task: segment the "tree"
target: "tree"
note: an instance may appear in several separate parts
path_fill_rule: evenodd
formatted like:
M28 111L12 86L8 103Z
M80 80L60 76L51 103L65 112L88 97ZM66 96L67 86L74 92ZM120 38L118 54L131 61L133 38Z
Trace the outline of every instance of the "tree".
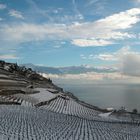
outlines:
M138 112L138 110L137 109L133 109L132 112L133 114L137 114Z

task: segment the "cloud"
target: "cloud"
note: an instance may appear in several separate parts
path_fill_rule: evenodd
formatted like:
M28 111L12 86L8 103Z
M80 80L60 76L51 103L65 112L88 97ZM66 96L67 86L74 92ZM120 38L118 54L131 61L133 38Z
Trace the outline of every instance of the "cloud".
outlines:
M72 44L82 47L95 46L106 46L112 44L113 44L113 42L105 40L101 40L89 39L91 40L87 39L74 39L72 42Z
M118 59L118 58L115 53L105 53L96 55L91 54L87 56L83 54L79 56L82 58L80 59L94 60L98 59L104 61L117 61Z
M119 50L115 52L111 53L106 53L95 55L91 54L88 56L86 56L82 54L80 57L83 59L95 60L98 59L104 61L117 61L116 66L121 73L125 75L132 76L140 76L140 52L132 51L130 47L128 46L124 47L123 47Z
M118 60L118 58L111 54L98 54L100 55L96 55L94 58L106 61L114 61Z
M0 10L2 10L6 8L7 6L4 4L0 4Z
M9 15L16 18L23 19L24 19L24 18L21 12L13 9L9 11Z
M16 55L12 54L7 54L3 55L0 55L0 59L19 59Z
M115 55L113 54L115 53L110 54L112 53L105 53L96 55L91 54L87 56L83 55L81 55L79 56L83 59L93 60L97 59L105 61L117 61L118 59L119 58Z
M87 59L87 57L83 54L82 54L79 56L83 59Z
M91 72L87 72L89 73L77 74L64 74L60 75L54 74L48 74L42 73L41 75L45 77L53 79L55 81L61 81L58 83L62 82L60 83L65 82L63 83L68 82L72 83L70 82L72 81L74 83L86 83L86 84L91 82L94 83L92 82L98 83L102 82L109 83L107 82L114 83L116 82L121 83L133 83L140 82L140 79L136 77L134 77L127 75L123 75L123 74L118 72L110 73L101 73Z
M89 1L86 6L89 6L94 4L100 0L89 0Z
M49 77L55 79L70 79L68 80L72 79L70 80L75 79L76 79L79 80L77 79L81 80L79 79L83 80L81 79L85 80L83 79L92 80L103 80L106 76L108 77L107 75L109 75L108 73L105 77L105 75L102 73L88 72L89 73L77 74L64 74L60 75L54 74L46 74L44 73L42 74L43 76L48 78Z
M123 74L133 76L140 76L140 54L135 53L137 54L131 53L133 54L129 53L131 54L124 55L122 61L122 65L121 69Z
M121 12L117 14L115 14L105 18L98 21L97 20L98 26L102 27L100 26L103 25L103 23L106 28L106 30L113 30L122 29L126 29L131 27L135 24L140 21L139 17L137 16L140 15L140 9L138 8L135 8L128 10L124 12Z
M140 53L130 50L132 49L128 46L124 46L126 47L123 47L117 51L116 52L108 53L103 53L96 55L91 54L87 56L84 55L80 58L84 57L86 59L93 60L97 59L105 61L118 61L122 60L123 57L128 55L131 54L135 55L139 55Z
M132 0L138 3L140 3L140 0Z
M84 19L83 15L81 13L78 9L78 7L75 0L72 0L72 3L74 7L74 12L75 10L76 16L80 19Z
M135 8L128 10L124 12L121 12L117 14L115 14L105 18L92 23L86 23L83 25L81 25L77 28L80 29L80 27L83 34L84 34L86 38L94 38L96 42L99 38L100 39L104 40L105 43L102 44L101 42L101 46L103 46L103 45L105 46L109 44L105 42L113 39L116 40L128 38L132 38L136 37L132 34L126 33L128 32L123 32L123 30L130 28L135 24L139 22L140 20L140 18L137 16L140 15L140 9L139 8ZM73 41L76 42L75 45L78 45L83 47L84 44L80 42L79 41L79 39ZM90 42L93 40L87 41L89 40L85 41L84 39L84 42ZM85 43L85 45L86 47L88 43ZM92 43L89 43L90 47ZM100 45L97 42L97 46L98 44L100 47ZM85 26L87 28L84 28ZM110 44L111 42L108 43ZM83 28L81 28L82 26ZM96 43L94 44L96 45Z
M52 40L69 40L73 44L80 47L97 46L106 46L115 43L116 41L125 39L130 38L135 38L135 35L132 34L126 31L126 29L132 28L134 25L140 21L139 14L140 16L140 9L138 8L134 8L129 10L115 14L112 15L103 19L98 20L93 22L75 23L77 24L74 23L70 25L62 24L36 24L24 23L8 25L1 25L0 28L0 34L1 40L17 42L21 43L24 42L39 41L51 39ZM11 12L11 16L15 16L15 17L23 19L24 18L20 12L14 10Z

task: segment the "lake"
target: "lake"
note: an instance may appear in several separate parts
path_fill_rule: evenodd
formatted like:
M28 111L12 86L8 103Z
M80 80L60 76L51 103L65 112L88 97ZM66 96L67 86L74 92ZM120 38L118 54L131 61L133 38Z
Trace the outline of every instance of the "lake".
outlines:
M63 84L59 82L56 83L61 87L65 89L63 90L69 91L71 92L81 100L82 100L93 105L100 106L98 107L105 108L112 107L118 109L122 106L126 107L126 109L130 111L135 108L138 108L136 109L140 110L140 85L138 84L116 84L99 84L101 85L95 84L72 84L68 83Z

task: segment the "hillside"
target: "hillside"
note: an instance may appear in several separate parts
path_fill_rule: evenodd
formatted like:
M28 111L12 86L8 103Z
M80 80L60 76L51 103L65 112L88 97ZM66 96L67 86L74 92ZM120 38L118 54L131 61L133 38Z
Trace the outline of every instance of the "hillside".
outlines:
M63 89L57 87L57 86L53 84L51 80L43 77L39 74L34 71L30 68L27 68L23 66L18 66L17 64L11 63L7 63L3 61L0 61L0 86L4 86L2 88L7 86L7 87L11 85L14 87L19 88L19 89L24 87L24 88L28 86L32 85L36 87L46 87L55 88L61 90Z
M70 116L45 110L26 107L12 106L14 107L0 106L0 120L2 120L1 126L0 129L0 139L4 140L8 139L13 140L54 140L94 140L92 139L99 140L138 140L140 139L140 135L139 133L140 129L139 125L130 123L125 123L101 121L100 120L96 121L94 121L86 119L82 119L78 117L71 115Z
M43 77L36 72L29 68L15 64L11 63L7 63L3 61L0 61L0 120L1 124L0 129L0 139L5 140L5 139L14 140L56 140L54 139L63 140L90 140L95 139L100 140L104 139L109 140L140 140L139 130L140 132L140 118L139 114L135 113L126 112L125 110L113 110L109 111L106 109L101 109L95 106L90 105L85 103L81 101L77 98L71 93L62 91L63 89L54 85L52 81Z

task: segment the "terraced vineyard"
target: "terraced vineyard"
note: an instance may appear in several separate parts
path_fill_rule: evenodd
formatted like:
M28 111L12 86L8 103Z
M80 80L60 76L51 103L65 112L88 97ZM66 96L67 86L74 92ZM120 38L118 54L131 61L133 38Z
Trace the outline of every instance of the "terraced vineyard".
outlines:
M76 97L69 93L65 93L62 89L54 85L51 80L45 79L35 72L30 69L22 68L19 67L15 64L1 62L2 64L0 71L0 140L140 140L140 118L138 114L134 114L126 113L122 114L120 113L116 114L87 104L78 100Z
M0 106L0 139L3 140L94 140L139 140L140 138L140 128L138 124L116 123L118 122L106 122L100 121L100 119L97 121L92 121L87 119L83 119L78 117L71 116L53 112L42 109L38 109L34 108L17 106Z
M90 109L81 105L73 99L70 97L63 94L65 93L60 93L54 94L48 91L46 90L48 89L37 88L36 90L40 91L39 92L39 93L25 95L23 94L18 94L7 96L0 96L1 101L2 100L6 100L8 102L12 102L17 103L23 106L31 106L40 107L38 108L49 110L54 112L66 114L80 117L82 118L93 119L100 116L97 115L102 112L98 111L95 110L91 109Z
M90 109L81 105L73 99L69 97L65 98L62 98L61 96L59 97L55 100L54 99L51 103L50 101L50 104L39 107L41 108L49 110L56 112L70 115L77 116L83 118L92 119L99 116L97 115L101 112L91 109Z
M78 101L64 93L59 92L54 94L49 91L47 90L49 89L39 88L34 89L38 91L39 92L32 94L34 93L28 94L24 94L18 93L20 94L15 94L7 96L1 95L0 98L1 104L15 104L23 106L38 108L47 110L63 114L72 115L81 118L92 120L98 120L98 118L102 119L104 121L117 121L121 122L123 121L127 122L130 121L134 121L133 118L135 118L135 121L139 123L140 121L140 117L137 115L132 114L132 115L125 113L125 116L120 115L122 114L116 116L115 114L102 112L103 111L92 108L94 109L91 109L85 106L80 104Z

